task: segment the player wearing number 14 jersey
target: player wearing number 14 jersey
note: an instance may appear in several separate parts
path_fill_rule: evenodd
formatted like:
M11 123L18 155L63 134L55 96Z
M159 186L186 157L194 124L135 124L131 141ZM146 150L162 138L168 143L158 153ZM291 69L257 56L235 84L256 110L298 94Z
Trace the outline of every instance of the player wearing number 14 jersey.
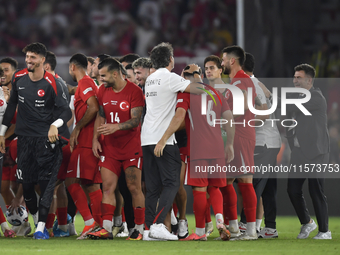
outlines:
M108 58L99 63L98 67L100 76L100 80L104 86L101 86L98 93L98 98L100 109L96 119L93 140L93 154L101 159L99 165L101 168L101 174L103 182L103 196L101 208L102 210L103 228L95 232L90 233L89 236L94 239L113 239L112 228L113 224L112 220L116 205L116 200L114 192L122 169L125 171L126 184L131 194L135 220L135 229L128 239L135 240L142 240L143 228L145 213L145 201L141 186L142 152L140 136L140 121L144 103L144 97L141 89L136 85L128 81L123 79L121 71L123 67L118 61L112 58ZM104 135L104 141L99 143L98 138L101 134Z

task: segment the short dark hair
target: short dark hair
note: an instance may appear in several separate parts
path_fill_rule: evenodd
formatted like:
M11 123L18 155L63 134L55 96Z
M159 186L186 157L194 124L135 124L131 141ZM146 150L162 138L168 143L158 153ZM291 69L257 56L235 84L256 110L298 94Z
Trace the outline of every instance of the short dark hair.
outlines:
M107 54L99 54L97 57L99 58L99 62L100 62L108 58L111 58L111 56Z
M222 51L222 53L232 54L236 56L238 59L240 65L243 66L245 59L245 52L240 46L234 45L233 46L229 46L224 48Z
M133 70L132 65L133 64L127 64L125 67L126 70L130 70L129 69Z
M122 64L117 60L111 57L109 58L107 58L100 62L98 66L98 69L101 69L106 66L107 67L109 72L116 70L117 71L121 70L122 66Z
M162 42L153 48L150 54L150 58L153 66L155 69L163 68L167 67L170 63L170 58L173 57L173 49L171 44L169 43Z
M141 57L139 55L134 53L130 53L130 54L125 55L119 59L119 61L120 63L125 62L129 63L130 64L131 64L137 59Z
M0 67L0 76L2 77L4 74L4 72L1 66Z
M88 63L87 58L84 54L80 53L75 53L77 54L74 54L71 58L69 62L71 64L75 64L75 65L84 69L88 69L87 68Z
M315 78L315 76L316 72L314 67L310 65L305 63L306 64L301 64L296 66L294 69L296 71L304 71L306 75L311 76L309 77Z
M246 58L242 67L244 71L253 73L255 66L255 59L253 55L247 52L246 54Z
M204 62L204 66L205 68L205 64L210 61L214 62L216 65L218 69L223 69L221 64L221 60L218 56L214 55L212 55L208 56L207 58L205 58Z
M13 59L15 58L8 57L6 57L2 59L1 58L0 63L7 63L11 65L12 69L16 70L18 68L18 64L17 60Z
M23 51L26 55L27 52L32 52L40 55L44 57L46 57L46 54L47 50L44 44L43 44L39 42L35 42L37 43L32 43L26 46L23 50Z
M45 65L46 63L50 64L52 72L53 71L54 71L56 67L57 63L56 56L53 52L49 51L47 51L46 56Z
M152 68L152 63L150 59L149 58L141 57L139 58L132 63L132 68L140 68L138 67L145 68L150 68L148 69Z
M92 63L90 64L93 65L95 60L94 58L89 56L90 57L87 57L88 62Z

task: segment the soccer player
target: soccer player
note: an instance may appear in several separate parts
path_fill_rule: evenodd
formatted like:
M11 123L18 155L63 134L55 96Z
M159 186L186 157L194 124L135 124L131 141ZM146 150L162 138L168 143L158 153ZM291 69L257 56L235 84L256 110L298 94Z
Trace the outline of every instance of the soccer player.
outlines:
M33 43L24 47L23 51L26 55L26 60L27 68L15 73L12 80L12 88L10 100L6 110L3 123L0 132L0 148L3 153L5 143L4 139L4 135L15 112L18 105L18 112L15 132L18 136L18 162L17 177L23 184L23 192L26 204L37 226L36 232L34 234L34 239L48 239L49 237L45 225L52 200L54 187L62 160L62 154L61 147L63 143L58 137L58 128L71 117L71 112L68 106L65 94L64 94L60 83L49 73L44 71L43 66L46 54L46 47L40 43ZM38 182L41 193L40 200L38 205L34 187ZM55 111L59 112L59 116L53 116ZM55 117L58 119L54 121Z
M134 69L132 68L132 64L127 64L125 67L125 68L127 72L126 79L133 83L137 84L136 76L134 72Z
M5 99L8 103L10 92L12 88L11 80L18 66L18 62L14 59L10 57L7 57L0 60L0 66L4 73L0 76L1 80L1 84ZM9 206L11 202L14 197L13 193L15 194L18 189L18 185L16 182L15 172L12 168L8 166L4 166L2 174L1 191L4 200L6 205ZM10 143L14 138L15 121L16 117L14 117L9 128L6 132L5 139L6 137L6 147L8 147Z
M121 71L122 66L118 61L112 58L108 58L99 63L98 67L102 83L105 85L99 89L98 98L100 106L100 111L96 119L93 140L93 153L98 157L100 156L101 160L99 164L103 182L103 198L101 208L102 208L103 228L98 231L89 234L90 237L102 239L113 239L112 230L113 224L112 219L116 204L114 192L116 188L118 179L123 169L125 173L126 183L131 194L134 209L135 223L136 224L134 232L130 235L129 240L141 240L142 238L145 213L144 197L141 187L141 180L142 150L140 142L140 118L144 104L144 98L141 89L134 84L123 79ZM101 146L98 140L100 134L104 134L104 140Z
M203 86L194 82L191 86L189 81L170 71L174 68L173 47L168 43L161 43L153 48L150 55L152 65L156 70L147 79L145 83L145 92L147 109L142 128L141 138L143 151L146 189L146 197L145 228L143 241L149 238L171 240L178 240L177 236L172 234L168 231L163 223L167 214L171 210L173 202L180 185L181 158L174 135L169 138L164 148L164 154L160 157L156 157L154 154L155 147L169 125L173 117L175 112L177 93L186 91L201 94L203 90L197 89ZM196 65L191 65L189 71L195 75L195 81L201 81L199 73L199 67ZM159 206L156 211L157 201Z
M1 207L0 208L0 223L1 229L5 237L9 237L11 238L16 236L16 233L12 230L9 227ZM7 105L3 92L0 88L0 123L2 123L3 115L6 109ZM1 78L4 74L4 72L1 66L0 67L0 76ZM3 162L3 157L2 153L0 153L1 159L0 161L1 167ZM0 168L0 179L2 176L2 168ZM2 187L1 183L0 181L0 184Z
M94 80L98 87L99 86L101 85L100 82L100 77L98 68L98 64L105 59L110 57L110 55L104 54L99 54L95 60L92 66L91 78L94 79Z
M278 234L276 228L276 208L277 178L271 173L263 175L255 176L254 175L253 184L257 198L257 213L256 226L259 238L277 238ZM267 165L276 166L276 159L281 147L281 139L280 134L276 125L273 126L267 119L276 119L274 112L270 115L257 115L255 119L261 119L265 124L259 123L259 126L255 128L256 134L256 144L254 152L254 166ZM249 53L246 53L246 58L242 68L246 74L250 76L256 90L257 97L261 100L262 106L259 110L266 110L271 107L271 101L265 95L261 87L260 81L255 77L253 73L255 66L255 60L253 55ZM261 196L262 197L265 219L265 226L261 231L260 228L262 219L262 215L259 215L259 209L262 207L260 201ZM246 222L243 210L241 216L241 222L246 223Z
M227 184L226 188L222 189L223 196L227 196L227 199L223 200L227 202L229 225L229 229L233 237L239 235L239 230L237 216L237 197L233 185L235 178L238 178L238 186L243 198L243 206L247 221L247 231L236 239L239 240L253 240L257 239L256 226L256 209L257 201L255 192L252 183L253 178L252 173L243 171L245 167L250 167L251 170L254 165L255 133L255 128L248 125L248 121L254 118L254 114L250 112L247 103L248 88L252 88L252 102L254 105L256 95L254 86L250 78L242 69L245 58L245 52L240 46L230 46L223 49L222 65L224 68L224 73L229 75L231 79L231 85L235 85L242 90L244 97L245 115L234 115L235 123L236 127L235 131L234 148L235 156L234 160L230 162L231 166L236 168L237 172L233 173L227 173ZM233 109L233 96L228 89L225 96L231 109Z
M119 59L119 61L126 69L126 67L128 64L132 64L135 60L139 59L140 57L139 55L134 53L130 53L130 54L125 55Z
M87 57L88 63L87 69L87 73L91 78L92 76L92 68L94 64L95 59L92 57Z
M66 176L65 184L72 198L84 220L85 226L78 239L85 239L87 234L93 230L97 226L102 224L100 206L102 198L102 192L100 188L101 179L98 164L98 159L92 154L92 139L95 117L99 109L98 102L96 97L98 88L94 81L86 74L87 64L87 59L84 54L78 53L72 56L69 62L69 72L74 81L78 82L78 86L75 95L74 105L75 109L76 125L71 134L70 141L70 147L72 152ZM92 214L89 209L85 192L87 193L90 199Z
M216 225L223 240L230 238L230 233L226 229L223 223L223 208L222 195L218 187L226 187L226 178L223 172L209 176L210 172L200 173L196 173L197 165L199 168L219 165L221 168L225 166L225 157L227 157L229 163L233 158L233 143L235 128L230 125L224 125L225 130L228 134L228 138L225 148L224 147L220 129L220 125L214 125L214 120L221 118L221 117L231 123L233 117L225 98L215 90L209 92L222 98L222 104L214 104L212 99L207 99L207 106L209 113L205 115L201 114L201 102L202 100L200 95L191 95L187 93L179 93L177 98L177 108L176 113L169 126L155 148L155 152L156 156L160 156L167 140L174 131L178 129L185 117L185 124L188 137L188 153L189 159L188 164L189 166L186 175L186 184L192 186L194 198L194 211L196 223L196 232L181 240L207 240L205 233L205 223L207 207L207 194L208 192L216 217ZM186 71L183 71L184 77L193 79L193 74Z
M66 177L66 173L71 153L70 148L69 144L63 147L63 160L58 175L58 179L54 193L54 197L57 199L53 199L49 214L46 223L46 227L50 234L56 237L66 237L70 235L69 233L67 221L67 212L68 200L66 190L64 185L64 181ZM50 73L63 85L63 89L67 99L68 105L70 102L70 96L68 92L68 88L65 82L59 75L55 73L55 69L57 65L56 55L51 51L47 51L46 55L46 59L44 63L44 70ZM63 124L58 130L60 135L69 140L70 135L67 123L63 123ZM58 227L52 231L52 228L55 217L57 214L58 223Z

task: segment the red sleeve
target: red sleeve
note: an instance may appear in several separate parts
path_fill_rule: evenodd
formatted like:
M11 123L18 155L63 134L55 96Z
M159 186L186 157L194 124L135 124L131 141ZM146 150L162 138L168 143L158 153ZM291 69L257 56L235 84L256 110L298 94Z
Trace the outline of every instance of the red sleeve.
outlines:
M230 110L229 104L228 103L225 97L222 97L224 96L220 93L219 92L220 99L221 97L222 105L222 113L228 110Z
M105 88L106 87L102 86L100 87L99 87L98 91L97 98L99 105L103 105L102 99L103 93L103 92Z
M190 95L189 93L185 93L179 92L177 95L177 103L176 108L182 108L186 110L187 111L190 107Z
M16 124L17 111L16 111L13 118L10 123L12 124Z
M145 102L144 101L144 97L143 93L141 89L135 85L133 85L134 87L134 93L132 97L131 104L131 109L136 107L140 107L140 106L144 107Z
M78 88L76 89L80 89L79 91L79 95L82 100L82 101L86 103L87 100L92 96L96 96L96 91L94 87L92 86L91 81L87 80L80 80L78 84Z

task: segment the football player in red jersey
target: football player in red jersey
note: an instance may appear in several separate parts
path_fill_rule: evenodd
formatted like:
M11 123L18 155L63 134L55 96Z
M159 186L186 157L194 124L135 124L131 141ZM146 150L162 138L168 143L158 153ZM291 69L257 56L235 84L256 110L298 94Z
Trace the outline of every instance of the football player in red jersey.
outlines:
M98 95L100 110L97 116L93 138L93 151L94 155L101 159L99 164L103 182L103 194L102 207L103 228L98 231L89 234L91 238L108 239L113 239L112 230L113 224L112 219L116 204L116 199L114 193L122 169L125 171L126 183L132 197L135 220L135 229L128 239L133 240L141 240L143 232L145 213L145 201L141 187L142 151L140 137L140 127L139 127L141 115L144 104L144 97L141 89L136 85L128 81L123 79L121 70L123 67L118 61L112 58L108 58L99 63L98 67L100 75L100 79L104 86L100 87ZM104 134L104 140L102 144L99 143L98 138L100 134Z
M253 240L257 239L256 226L256 211L257 201L255 192L252 184L253 172L243 172L246 166L251 169L254 165L255 135L255 127L248 125L248 121L254 118L254 114L250 112L247 102L248 92L248 88L252 88L252 103L255 104L255 100L256 94L254 85L249 76L242 70L242 66L245 60L245 52L240 46L230 46L223 49L222 65L224 68L224 73L229 75L231 79L231 85L235 85L242 90L244 97L244 115L234 115L235 122L235 136L234 143L235 159L229 164L238 171L234 173L228 173L227 186L222 190L223 196L227 196L227 201L229 224L229 229L232 235L237 236L237 240ZM238 186L243 198L243 206L247 221L247 229L245 233L240 236L237 218L237 197L233 185L235 178L238 178ZM231 109L233 109L233 94L228 90L225 95Z
M74 80L78 82L78 87L75 94L74 106L77 123L71 135L70 140L71 156L66 176L65 183L72 198L85 222L85 227L78 239L84 239L88 233L94 229L98 225L102 225L100 206L100 202L102 198L102 193L100 187L101 179L98 164L98 159L92 154L92 139L95 117L99 109L97 98L96 99L98 89L94 81L86 74L87 64L87 59L85 55L79 53L72 56L70 60L69 69L70 74ZM89 209L86 195L84 189L90 198L92 214Z
M215 90L208 92L222 98L222 104L213 104L213 100L208 99L208 113L205 115L201 114L201 96L184 93L179 93L178 96L176 113L171 122L169 127L155 148L155 155L158 156L162 155L162 151L163 145L172 133L178 129L185 116L185 123L188 139L187 147L188 157L188 166L185 179L186 184L192 186L194 198L194 211L196 223L196 232L181 240L207 240L205 233L205 216L207 209L207 192L216 217L216 224L222 240L228 240L231 234L226 229L223 223L223 212L222 195L218 187L226 186L226 178L223 172L213 174L206 172L196 172L198 166L201 169L205 167L219 165L221 168L225 166L225 153L229 163L233 158L233 140L235 128L224 124L225 129L228 134L228 139L225 148L224 147L220 129L220 125L214 125L213 120L221 118L226 119L230 123L232 119L232 114L226 101L219 92ZM183 73L184 77L188 79L193 79L193 75L189 69Z

